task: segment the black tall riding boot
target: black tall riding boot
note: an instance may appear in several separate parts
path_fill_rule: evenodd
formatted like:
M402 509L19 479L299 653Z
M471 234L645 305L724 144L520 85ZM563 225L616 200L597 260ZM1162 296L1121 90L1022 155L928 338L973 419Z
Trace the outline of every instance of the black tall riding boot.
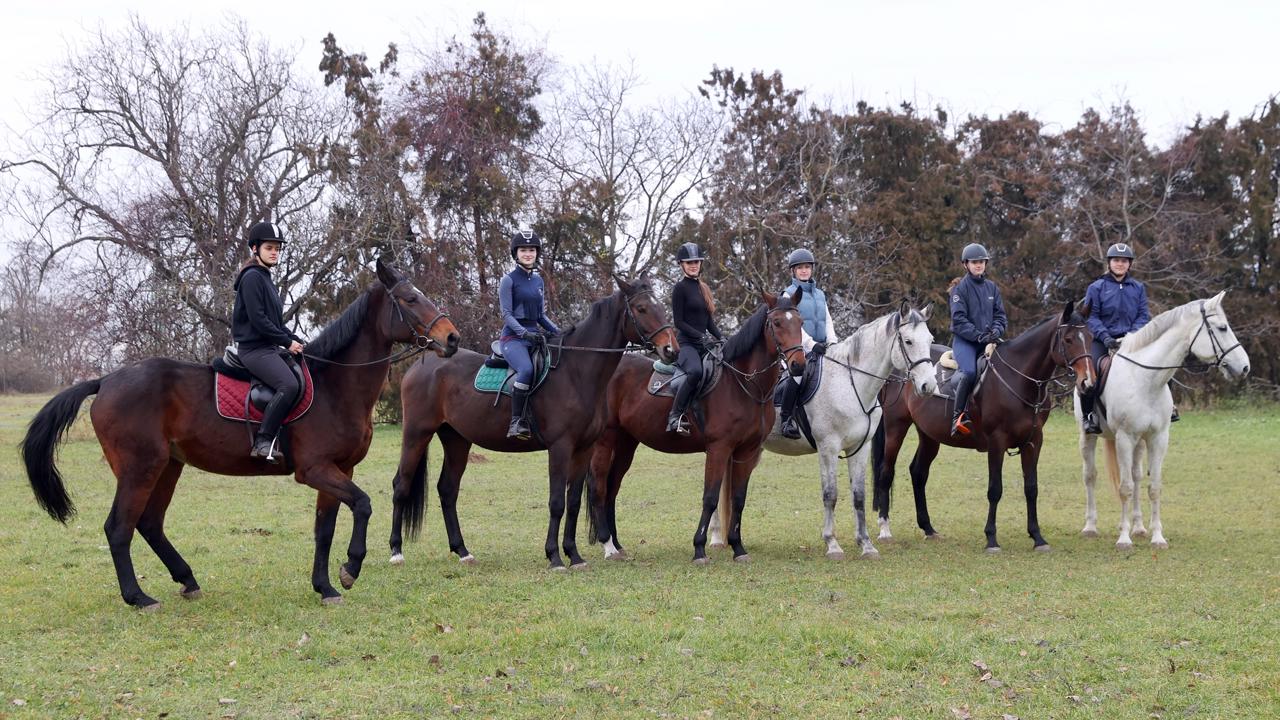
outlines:
M798 398L799 384L788 376L784 381L783 400L780 409L781 426L780 431L783 437L791 439L799 439L802 435L793 416Z
M694 382L687 378L677 390L668 419L666 430L682 435L689 435L690 431L683 417L691 400L691 396L696 389Z
M1081 409L1083 421L1083 429L1086 434L1100 434L1102 431L1099 423L1094 413L1096 398L1096 387L1088 392L1080 396Z
M512 419L506 437L522 440L528 440L531 434L530 426L526 417L526 413L529 394L529 390L513 387L512 392Z
M958 371L959 378L957 382L951 435L969 435L971 424L965 412L971 391L975 382L974 376L962 371Z
M255 437L254 445L249 456L255 458L262 459L274 464L279 462L281 457L274 447L276 438L282 423L293 406L295 398L294 393L275 392L263 412L263 421Z

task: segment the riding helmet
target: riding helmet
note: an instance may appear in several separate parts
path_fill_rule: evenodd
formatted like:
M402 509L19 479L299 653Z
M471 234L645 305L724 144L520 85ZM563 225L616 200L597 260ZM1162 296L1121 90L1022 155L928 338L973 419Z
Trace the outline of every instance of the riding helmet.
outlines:
M696 261L702 261L707 259L703 255L701 250L697 244L692 242L688 242L681 245L678 250L676 258L677 262Z
M272 222L264 221L254 224L250 229L247 244L251 249L256 247L261 243L265 241L271 241L278 242L282 247L286 244L281 231L278 225Z
M978 261L983 260L990 260L990 256L985 247L977 243L970 243L963 248L962 253L962 262Z
M1115 243L1110 246L1107 251L1106 256L1108 260L1114 258L1126 258L1131 260L1135 260L1135 255L1131 245L1124 243Z
M542 245L541 237L532 229L525 228L514 231L511 236L510 243L510 253L513 259L516 259L516 252L518 248L525 247L531 247L537 249L540 256Z
M806 264L816 265L816 259L813 253L808 248L800 248L791 252L787 258L788 270L792 269L796 266L802 264Z

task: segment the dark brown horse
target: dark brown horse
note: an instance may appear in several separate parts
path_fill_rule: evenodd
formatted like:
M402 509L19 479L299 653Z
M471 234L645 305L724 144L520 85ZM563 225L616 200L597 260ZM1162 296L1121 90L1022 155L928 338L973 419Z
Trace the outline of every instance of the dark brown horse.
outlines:
M186 599L198 598L201 592L189 566L164 534L164 517L182 470L186 464L217 474L251 476L288 474L287 468L250 458L245 424L220 418L214 407L214 371L208 366L155 357L67 389L48 402L33 419L22 448L28 476L38 503L63 524L76 512L54 462L54 450L74 420L85 397L97 394L89 413L103 452L117 479L116 496L104 526L124 602L141 609L156 609L160 604L142 591L135 575L129 549L136 529L161 559ZM455 352L460 338L449 319L398 271L378 261L379 282L366 291L306 349L316 385L315 401L306 415L290 425L290 460L297 481L318 490L312 584L326 604L342 601L329 581L328 561L340 502L351 509L355 520L346 562L339 573L343 586L350 589L361 572L370 509L370 497L352 482L353 469L367 453L372 434L372 411L389 372L393 343L413 341L445 358Z
M1092 337L1082 316L1073 312L1073 303L1067 302L1063 310L996 348L990 360L990 368L969 403L974 428L970 436L951 437L952 400L900 392L900 384L894 382L881 391L882 421L872 443L872 465L875 476L874 508L880 512L880 540L892 539L888 524L889 496L897 457L911 424L915 425L920 444L910 466L918 523L928 539L939 536L929 520L925 490L930 466L943 444L987 453L989 510L985 530L988 552L1000 552L996 536L996 511L1002 495L1002 470L1005 451L1017 450L1022 465L1029 534L1037 551L1050 550L1039 529L1037 514L1037 466L1043 438L1043 426L1053 405L1049 385L1058 367L1074 372L1076 386L1083 391L1091 387L1096 377L1089 350ZM948 348L935 345L935 353Z
M604 390L628 343L653 347L669 362L675 359L679 347L663 306L656 300L648 280L629 282L615 277L619 290L593 304L587 318L550 343L555 367L530 398L534 421L534 436L525 441L506 437L511 414L510 399L504 396L495 407L494 395L474 390L473 380L485 357L465 350L447 363L426 356L409 370L402 383L403 435L400 464L393 482L393 521L390 542L393 564L403 563L402 528L406 523L411 540L420 532L425 499L427 453L432 436L439 435L444 455L437 487L450 548L464 564L476 562L464 543L455 506L472 444L502 452L548 451L550 521L544 550L552 570L564 570L557 538L560 522L566 510L566 490L570 512L564 528L564 550L574 568L586 567L576 547L576 520L582 492L582 483L593 443L604 426Z
M590 516L596 539L605 545L606 558L623 557L616 526L616 497L639 443L665 453L706 453L701 517L694 536L694 563L708 563L705 548L709 523L717 507L736 560L750 559L741 541L741 521L750 475L760 458L763 443L774 424L773 390L783 368L788 365L792 374L802 374L806 359L801 347L802 319L790 300L765 293L764 303L725 344L723 355L724 371L717 385L702 400L706 427L695 427L688 437L665 431L673 398L652 396L647 390L653 363L638 357L623 358L608 387L608 425L597 443L591 461Z

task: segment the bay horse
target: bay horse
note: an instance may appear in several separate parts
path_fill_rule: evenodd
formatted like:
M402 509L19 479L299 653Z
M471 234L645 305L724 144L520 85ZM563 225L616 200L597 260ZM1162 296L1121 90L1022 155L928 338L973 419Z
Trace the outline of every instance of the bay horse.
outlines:
M931 352L933 337L926 324L931 315L931 305L917 311L904 304L900 309L863 325L844 340L828 345L821 359L823 366L822 380L814 396L803 407L816 448L805 438L791 439L781 436L779 420L765 442L765 449L778 454L793 456L818 454L824 517L822 533L827 557L834 560L844 559L844 552L835 536L835 509L838 497L838 459L846 458L856 525L856 538L862 558L875 558L879 555L868 535L865 507L865 477L872 436L880 421L881 411L877 399L890 374L909 379L914 392L923 396L932 395L936 381ZM713 545L718 529L712 528Z
M329 580L328 561L340 502L352 510L354 521L347 559L340 572L341 585L351 589L361 571L371 507L369 496L352 482L354 467L364 458L372 438L372 411L389 372L393 342L412 342L445 358L457 351L459 336L452 322L398 270L378 259L376 282L306 347L317 391L308 413L289 425L290 447L286 464L275 465L250 457L245 424L221 418L215 408L215 374L211 366L154 357L64 390L49 401L32 420L21 449L27 474L38 502L53 518L65 524L76 512L55 463L54 453L87 397L97 395L89 411L97 438L118 483L114 501L104 526L123 601L142 610L159 609L159 603L143 591L133 569L130 546L136 529L162 561L185 599L199 598L202 592L189 566L164 534L164 519L181 472L187 464L220 475L254 476L287 474L292 464L296 481L316 489L315 550L311 584L326 605L342 602Z
M728 539L737 561L746 561L750 558L741 541L741 521L749 478L761 455L763 442L774 424L773 389L784 365L795 375L803 373L804 361L802 319L792 302L799 302L799 295L792 299L762 292L763 304L724 345L722 360L724 374L716 386L700 400L705 414L705 427L695 423L688 437L665 431L667 419L674 398L652 396L647 389L653 363L637 356L624 358L608 384L608 422L593 451L588 482L590 509L589 523L597 541L604 544L606 559L620 559L626 555L617 536L616 500L623 478L631 465L640 442L660 452L680 454L706 452L701 516L693 539L695 564L708 563L705 547L711 518L719 507L721 525L728 529Z
M1037 468L1043 437L1043 426L1053 405L1049 385L1057 368L1066 368L1075 373L1075 387L1088 390L1097 379L1089 351L1092 339L1083 315L1074 311L1074 301L1066 303L1060 315L1055 314L994 349L987 372L969 402L974 422L970 436L950 436L952 400L936 396L919 397L887 387L881 391L882 421L873 440L872 463L875 480L874 508L879 511L881 541L893 538L889 529L889 494L894 478L895 463L909 427L915 424L919 445L910 467L918 525L928 539L939 537L929 518L926 496L929 469L942 444L985 452L988 460L988 512L985 530L987 552L1001 552L996 533L996 512L1003 491L1002 474L1005 452L1011 450L1020 455L1026 504L1028 533L1038 551L1050 550L1040 531L1037 514L1038 481ZM935 346L935 353L948 349L944 346Z
M528 452L548 450L549 518L545 552L551 570L565 570L556 536L566 508L566 491L570 511L564 527L564 550L575 570L587 567L576 547L576 520L589 453L604 424L604 389L629 343L654 348L669 363L676 358L679 345L663 305L658 302L647 278L631 282L615 276L618 290L592 304L587 318L548 343L555 366L529 399L535 431L528 441L506 437L511 415L510 399L504 395L496 405L492 394L477 392L472 382L486 356L465 350L447 363L428 356L413 365L402 380L403 436L399 466L393 481L393 509L390 542L392 564L403 564L402 531L406 525L411 540L419 535L425 501L425 480L428 450L432 436L440 436L444 456L437 487L450 549L464 565L477 562L464 543L457 513L457 497L472 444L499 452Z
M1157 315L1144 327L1122 339L1119 351L1113 357L1098 403L1105 411L1098 414L1106 447L1104 456L1113 485L1121 501L1121 519L1116 549L1129 550L1133 548L1132 536L1146 536L1137 488L1142 472L1143 448L1147 455L1148 494L1151 505L1151 547L1167 549L1160 513L1163 463L1168 447L1170 417L1173 405L1168 383L1189 354L1201 362L1220 369L1225 377L1239 379L1249 373L1249 356L1234 335L1222 306L1225 291L1209 299L1193 301ZM1094 486L1096 478L1095 454L1098 437L1080 430L1080 443L1086 499L1085 525L1081 533L1084 537L1098 537ZM1081 407L1077 396L1075 415L1079 425Z

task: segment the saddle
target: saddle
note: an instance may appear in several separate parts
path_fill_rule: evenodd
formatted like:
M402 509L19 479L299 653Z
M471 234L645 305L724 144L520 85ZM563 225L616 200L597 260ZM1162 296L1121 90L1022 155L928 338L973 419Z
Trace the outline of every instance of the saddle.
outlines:
M931 348L931 359L935 366L935 385L934 396L954 400L956 387L956 375L959 370L952 351L947 345L933 344ZM970 396L974 396L982 385L989 363L988 354L979 355L977 363L977 378Z
M495 402L503 395L510 395L515 371L511 368L501 353L501 341L492 341L490 348L491 352L477 372L473 382L474 389L482 393L491 393L497 395ZM550 350L545 353L535 353L533 357L535 378L531 393L541 386L553 366L548 357Z
M264 409L275 393L273 389L252 376L240 361L236 348L228 345L223 356L213 359L210 364L215 373L215 405L219 416L229 420L251 423L261 423ZM282 356L298 380L301 390L298 401L283 422L289 424L302 417L310 408L314 399L314 384L309 368L305 363L298 363L291 354L281 352Z
M816 445L804 406L816 395L822 381L823 355L810 352L806 354L806 366L800 381L793 416L803 436L811 446L816 449ZM773 403L775 408L781 407L785 398L786 383L794 381L789 373L783 373L775 387L773 395Z
M653 370L648 383L648 392L654 397L675 397L679 389L687 380L687 375L676 366L663 363L660 359L653 362ZM702 355L702 383L694 394L694 399L698 400L709 394L717 384L722 374L722 366L718 352L712 351Z

